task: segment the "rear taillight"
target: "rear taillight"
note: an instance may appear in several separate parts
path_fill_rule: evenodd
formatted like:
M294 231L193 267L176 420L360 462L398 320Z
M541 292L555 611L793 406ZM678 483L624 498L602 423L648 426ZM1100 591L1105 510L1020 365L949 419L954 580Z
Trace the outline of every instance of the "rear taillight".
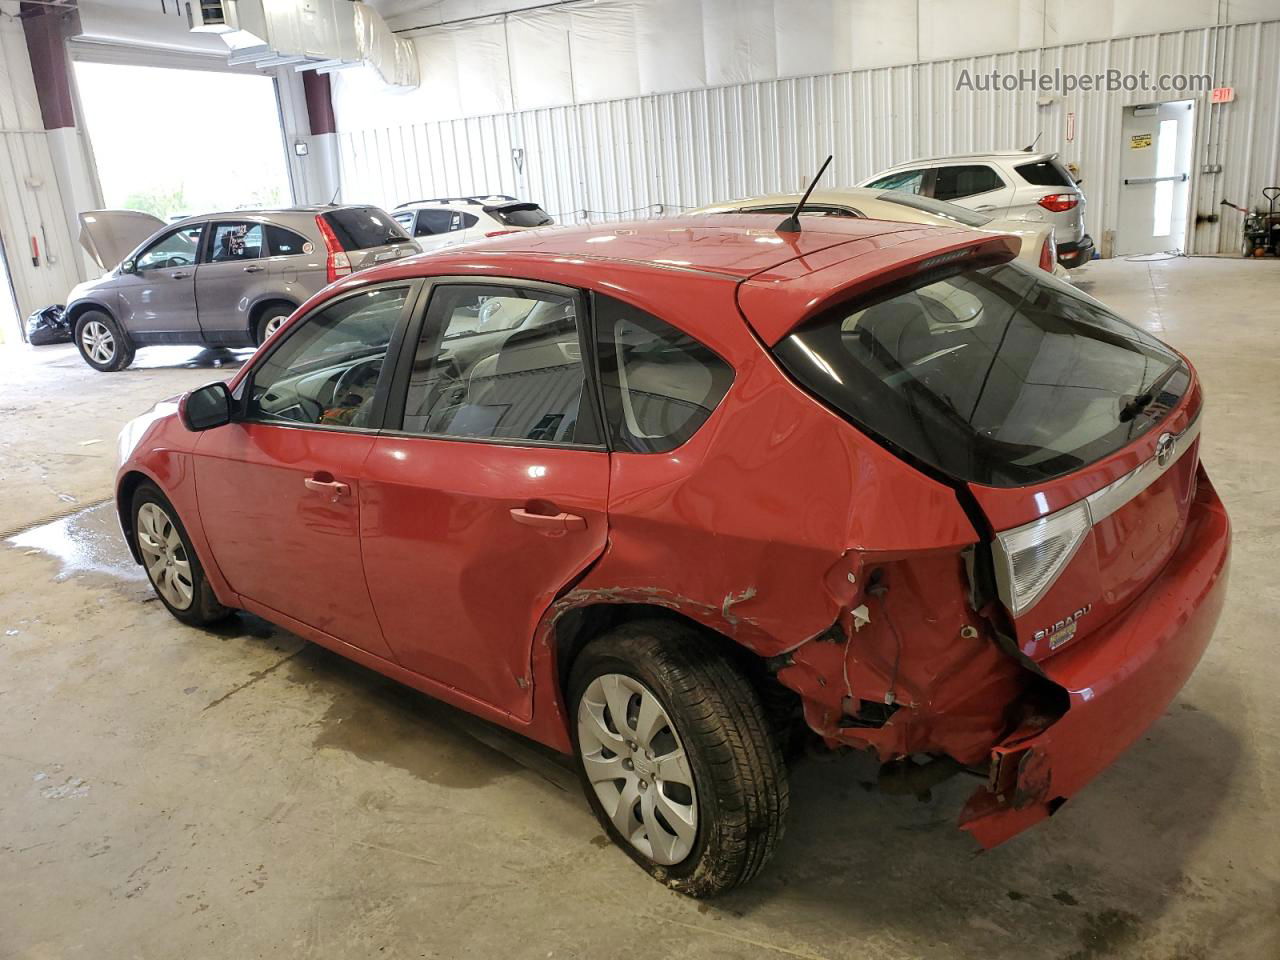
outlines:
M1056 244L1051 233L1045 240L1041 249L1039 263L1040 268L1048 272L1053 272L1056 259Z
M1021 616L1043 596L1072 558L1091 528L1092 521L1088 505L1082 501L1050 515L996 535L993 548L998 587L1001 598L1014 618Z
M317 227L325 244L327 252L326 269L326 279L330 284L340 277L352 274L350 259L342 247L332 229L322 215L317 215L316 220Z
M517 233L520 231L513 229L506 229L500 230L486 232L484 236L488 238Z
M1037 202L1042 207L1052 212L1064 212L1075 208L1080 200L1077 193L1057 193L1041 197Z

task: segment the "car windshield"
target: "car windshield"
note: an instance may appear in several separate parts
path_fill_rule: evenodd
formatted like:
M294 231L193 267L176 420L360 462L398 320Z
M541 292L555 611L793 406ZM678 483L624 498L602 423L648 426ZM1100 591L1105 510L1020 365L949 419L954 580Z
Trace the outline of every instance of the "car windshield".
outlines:
M1186 391L1190 377L1184 368L1169 377L1139 417L1123 418L1121 412L1181 359L1162 344L1066 285L1011 262L1002 265L925 274L914 282L828 311L781 341L774 350L785 368L803 385L894 450L955 479L997 486L1019 486L1067 474L1120 448L1158 422Z
M895 190L879 193L877 199L916 209L953 220L967 227L980 228L991 222L991 218L979 214L958 205L914 194L910 194Z

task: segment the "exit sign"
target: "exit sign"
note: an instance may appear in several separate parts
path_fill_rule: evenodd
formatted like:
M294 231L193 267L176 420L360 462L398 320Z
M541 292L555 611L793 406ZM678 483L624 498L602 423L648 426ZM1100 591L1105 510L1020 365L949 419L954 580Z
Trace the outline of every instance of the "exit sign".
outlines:
M1233 87L1227 86L1214 88L1211 92L1211 103L1226 103L1235 100L1235 91Z

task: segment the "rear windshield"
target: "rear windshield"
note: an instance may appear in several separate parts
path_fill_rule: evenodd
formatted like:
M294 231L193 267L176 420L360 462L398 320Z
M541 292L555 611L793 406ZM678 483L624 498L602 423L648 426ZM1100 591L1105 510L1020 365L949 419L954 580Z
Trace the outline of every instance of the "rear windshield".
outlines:
M955 479L996 486L1020 486L1066 474L1113 452L1152 427L1175 404L1190 382L1185 370L1173 375L1142 414L1122 420L1121 409L1181 360L1165 346L1066 285L1015 263L924 276L915 283L826 312L779 343L775 349L780 362L800 383L891 448Z
M487 208L487 211L497 220L507 226L518 227L536 227L553 224L553 220L541 207L533 203L507 205L502 207Z
M1028 183L1039 186L1054 186L1073 187L1074 183L1065 169L1056 160L1044 160L1038 162L1022 164L1015 167L1016 172Z
M345 251L361 250L400 242L409 239L403 228L385 212L375 207L348 207L327 212L322 215Z
M954 220L966 226L980 228L991 222L991 218L969 210L958 205L918 195L892 190L877 195L877 199L920 210Z

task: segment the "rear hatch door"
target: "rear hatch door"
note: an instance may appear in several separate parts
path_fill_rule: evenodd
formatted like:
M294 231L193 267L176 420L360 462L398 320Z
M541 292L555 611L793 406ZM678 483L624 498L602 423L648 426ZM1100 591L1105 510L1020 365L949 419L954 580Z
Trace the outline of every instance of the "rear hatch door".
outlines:
M799 324L781 299L765 299L769 288L739 292L744 311L756 323L795 324L780 339L761 329L780 362L796 380L898 455L955 486L976 509L972 517L990 542L996 585L1023 653L1039 661L1082 641L1128 605L1158 575L1182 537L1195 482L1200 389L1190 366L1175 351L1111 313L1105 306L1043 272L1012 263L966 265L947 257L930 256L915 274L871 277L871 289L851 293ZM830 289L838 278L819 269L810 278ZM823 255L805 259L817 266Z
M407 234L401 224L380 208L369 206L347 206L325 211L321 216L348 257L353 272L421 252L418 246Z

